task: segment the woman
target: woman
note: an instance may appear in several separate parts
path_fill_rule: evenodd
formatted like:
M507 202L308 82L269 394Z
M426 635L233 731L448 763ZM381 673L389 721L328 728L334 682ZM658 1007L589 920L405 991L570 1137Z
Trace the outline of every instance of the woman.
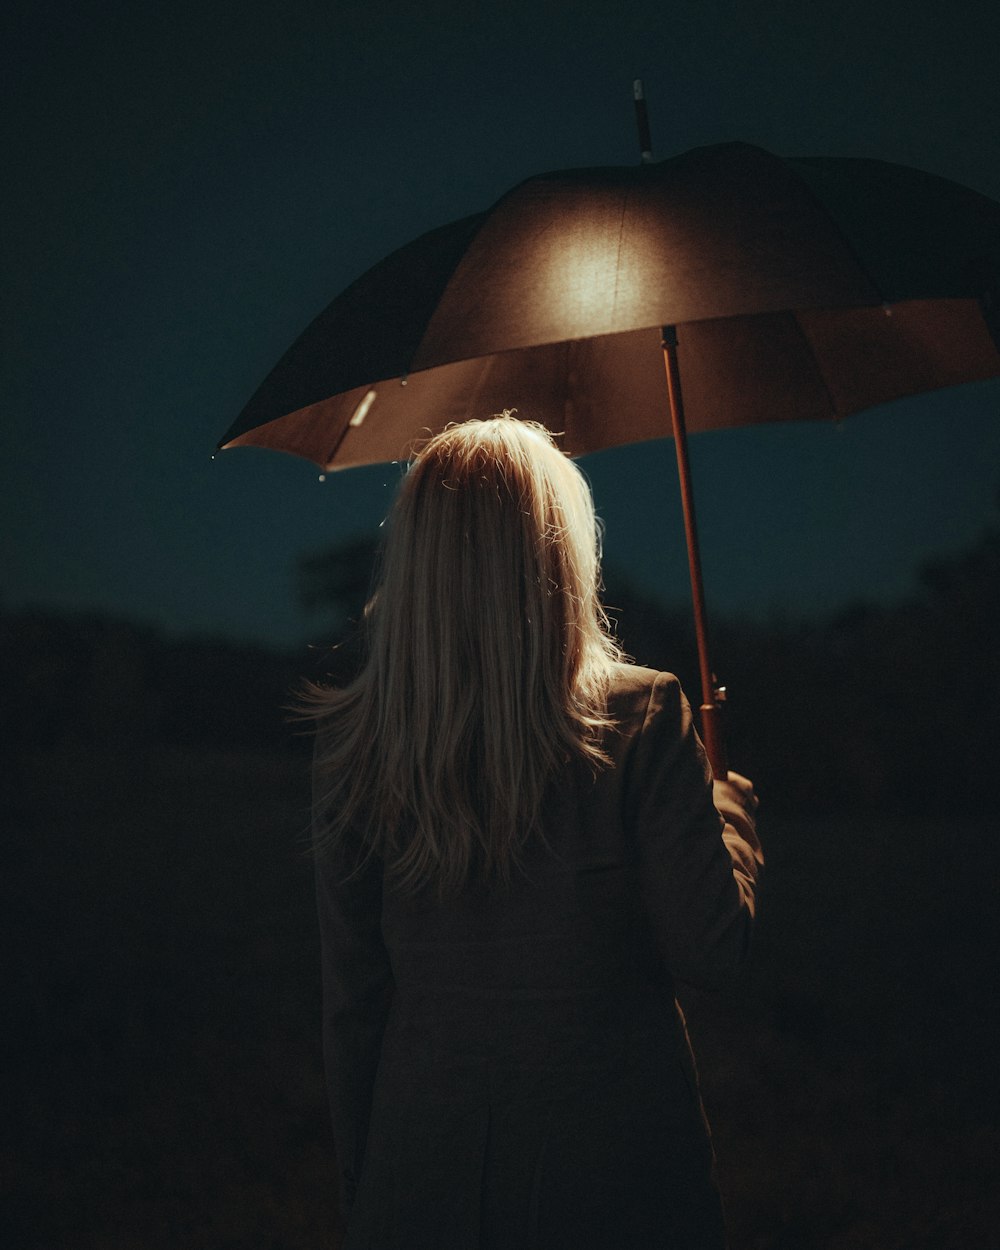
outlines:
M348 1249L573 1248L722 1247L725 1241L711 1149L673 982L715 987L738 969L748 946L761 853L752 821L753 788L735 775L714 784L677 679L624 663L599 602L598 532L587 482L541 427L505 416L451 427L430 440L412 463L395 504L367 624L369 653L361 674L345 689L315 689L314 832L324 988L324 1047Z

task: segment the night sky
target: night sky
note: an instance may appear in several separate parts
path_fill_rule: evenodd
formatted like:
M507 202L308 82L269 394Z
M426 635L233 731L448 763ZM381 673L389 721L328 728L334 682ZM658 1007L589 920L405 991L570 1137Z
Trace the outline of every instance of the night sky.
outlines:
M484 208L515 183L542 170L637 161L630 82L645 79L657 159L705 143L742 139L787 156L867 156L919 166L1000 199L1000 9L996 4L788 3L377 3L201 4L133 2L5 6L5 308L1 607L105 611L184 633L217 634L280 645L322 640L295 600L295 559L326 544L377 530L400 474L398 466L361 469L320 481L312 464L246 448L211 457L214 446L282 351L336 293L379 258L427 229ZM922 561L966 546L995 518L1000 477L1000 382L900 402L835 425L795 424L697 436L691 446L710 611L725 614L811 616L855 601L905 595ZM606 555L670 603L687 599L672 444L663 441L585 460L607 528Z

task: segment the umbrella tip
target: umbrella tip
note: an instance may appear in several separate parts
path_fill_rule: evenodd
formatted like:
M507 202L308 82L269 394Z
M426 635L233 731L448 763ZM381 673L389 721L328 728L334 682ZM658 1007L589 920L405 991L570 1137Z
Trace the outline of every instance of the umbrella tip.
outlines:
M647 164L652 162L652 148L648 114L642 79L636 78L633 82L633 93L639 141L641 163Z

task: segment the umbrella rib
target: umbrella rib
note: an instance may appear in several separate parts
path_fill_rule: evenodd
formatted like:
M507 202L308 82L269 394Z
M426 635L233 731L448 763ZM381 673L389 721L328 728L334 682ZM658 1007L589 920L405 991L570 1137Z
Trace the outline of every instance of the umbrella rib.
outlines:
M790 310L790 315L796 331L805 345L808 358L812 363L817 377L827 397L831 418L835 420L845 415L839 411L831 384L814 347L813 343L803 327L797 310Z
M811 200L816 204L851 256L858 270L862 274L874 293L878 302L885 304L884 293L860 257L856 248L848 235L806 178L801 175L796 167L796 163L793 159L785 161L794 171L797 180Z
M625 220L629 201L633 190L627 186L621 208L619 226L619 234L616 257L615 270L615 280L612 298L612 308L611 313L613 325L617 325L617 310L621 273L621 258L623 246Z

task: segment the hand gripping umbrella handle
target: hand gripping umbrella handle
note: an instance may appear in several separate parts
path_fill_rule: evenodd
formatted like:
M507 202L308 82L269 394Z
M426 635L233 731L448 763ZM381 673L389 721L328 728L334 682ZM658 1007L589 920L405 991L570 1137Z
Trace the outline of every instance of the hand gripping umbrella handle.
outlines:
M677 334L675 326L663 326L662 341L668 396L677 462L686 538L702 693L700 712L702 736L714 776L725 779L728 768L721 718L724 689L718 686L710 663L708 633L693 494L687 451L686 431L677 352Z

